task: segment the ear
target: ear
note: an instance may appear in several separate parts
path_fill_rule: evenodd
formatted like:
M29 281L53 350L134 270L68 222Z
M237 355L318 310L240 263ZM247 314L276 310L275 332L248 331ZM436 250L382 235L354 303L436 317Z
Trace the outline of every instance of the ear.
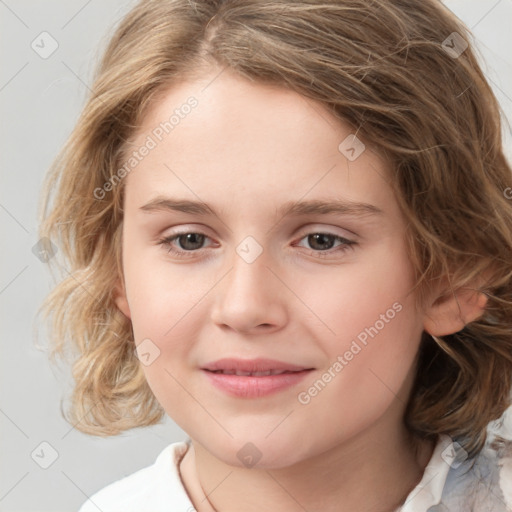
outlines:
M131 319L131 315L129 305L127 300L125 287L122 279L118 279L114 288L114 300L116 305L121 312L129 319Z
M471 288L458 288L460 289L450 291L436 298L425 313L424 326L425 331L432 335L437 336L452 334L461 330L468 324L479 318L483 313L487 302L487 298L483 293Z

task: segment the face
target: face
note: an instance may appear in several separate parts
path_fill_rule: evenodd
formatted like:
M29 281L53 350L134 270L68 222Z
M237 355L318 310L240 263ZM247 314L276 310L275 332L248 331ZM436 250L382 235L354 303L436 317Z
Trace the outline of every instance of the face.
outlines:
M198 81L176 85L154 104L133 140L135 149L151 145L125 179L123 242L124 289L117 299L118 306L131 320L141 362L150 387L169 416L196 441L224 462L241 467L240 453L257 448L261 467L284 467L322 453L380 422L390 411L396 392L408 384L422 333L422 314L414 306L412 267L406 251L404 222L388 180L390 169L371 147L351 138L354 132L316 103L288 90L248 82L226 70L217 79L215 73ZM278 375L228 375L235 367L250 372L287 371ZM239 360L216 365L224 373L214 373L212 364L225 358ZM338 208L311 208L320 203L334 203ZM172 131L164 123L176 112ZM190 97L196 98L191 108L182 108ZM200 202L202 210L188 202ZM275 361L257 365L260 359Z

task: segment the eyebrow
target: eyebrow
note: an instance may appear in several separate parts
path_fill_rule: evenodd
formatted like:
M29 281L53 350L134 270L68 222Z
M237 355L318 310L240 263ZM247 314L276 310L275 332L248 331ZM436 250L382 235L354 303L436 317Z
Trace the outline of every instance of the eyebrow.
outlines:
M299 202L293 201L289 201L283 204L276 212L279 216L284 217L306 215L325 215L332 214L349 215L360 217L375 215L384 215L383 211L377 207L368 203L339 200L324 201L320 200L309 200ZM205 203L199 201L195 201L158 196L139 208L144 212L171 211L200 215L205 216L211 215L219 217L217 213L212 207Z

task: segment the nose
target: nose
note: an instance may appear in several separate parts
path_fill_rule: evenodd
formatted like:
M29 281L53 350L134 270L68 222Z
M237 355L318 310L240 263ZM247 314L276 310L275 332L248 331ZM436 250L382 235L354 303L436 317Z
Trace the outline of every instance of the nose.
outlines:
M286 324L288 313L286 305L287 295L289 300L290 292L283 283L283 276L277 277L275 267L264 252L254 261L250 263L245 260L236 252L231 260L231 267L227 274L215 288L215 297L211 315L212 321L225 330L230 329L236 332L249 334L268 333L278 330Z

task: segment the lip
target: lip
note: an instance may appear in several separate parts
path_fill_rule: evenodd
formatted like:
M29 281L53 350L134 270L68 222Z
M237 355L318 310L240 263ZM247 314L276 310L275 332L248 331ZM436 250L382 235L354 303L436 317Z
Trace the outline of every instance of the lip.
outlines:
M232 396L247 398L255 398L270 395L296 385L314 369L284 362L263 358L248 360L226 358L205 365L201 369L214 386ZM268 375L242 375L221 373L219 371L252 373L271 372L282 372Z
M206 364L201 369L213 371L223 370L230 371L255 372L263 372L271 370L282 371L301 371L309 368L305 366L300 366L272 359L260 358L248 360L232 358L225 358Z

